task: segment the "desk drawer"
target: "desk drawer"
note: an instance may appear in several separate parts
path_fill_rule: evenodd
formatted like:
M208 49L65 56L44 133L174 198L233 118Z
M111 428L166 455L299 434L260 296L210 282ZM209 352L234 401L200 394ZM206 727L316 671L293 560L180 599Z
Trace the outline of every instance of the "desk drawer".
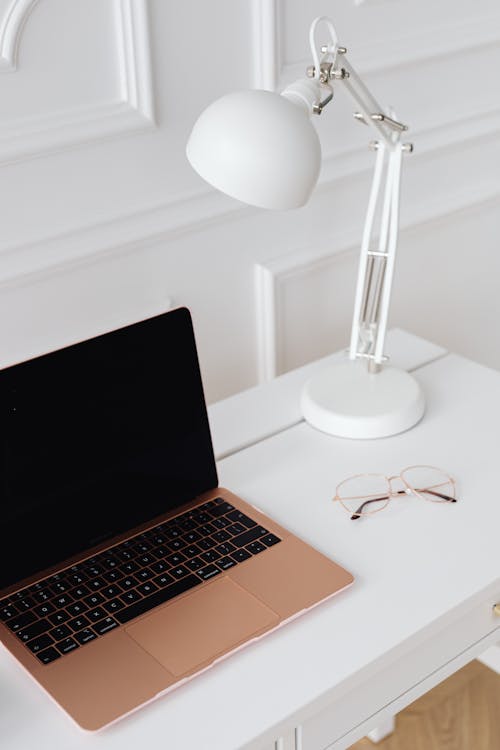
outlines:
M500 638L500 617L493 612L493 605L500 600L500 586L495 596L489 596L460 617L448 617L446 623L437 623L420 637L415 637L415 646L405 650L404 645L388 655L378 670L370 669L370 674L364 679L361 673L358 686L336 699L333 695L331 705L302 723L302 750L341 750L347 747L376 726L376 717L369 726L364 726L358 736L352 735L352 730L368 721L379 712L389 715L391 710L396 713L482 652ZM346 736L345 743L341 738Z

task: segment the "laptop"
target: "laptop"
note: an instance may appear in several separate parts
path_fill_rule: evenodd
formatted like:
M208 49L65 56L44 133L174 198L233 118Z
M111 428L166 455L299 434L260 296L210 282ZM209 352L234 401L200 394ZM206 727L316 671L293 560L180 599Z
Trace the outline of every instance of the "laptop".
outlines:
M180 308L0 370L1 448L0 642L26 671L83 730L97 731L179 686L237 650L272 631L352 584L352 575L229 490L219 487L190 312Z

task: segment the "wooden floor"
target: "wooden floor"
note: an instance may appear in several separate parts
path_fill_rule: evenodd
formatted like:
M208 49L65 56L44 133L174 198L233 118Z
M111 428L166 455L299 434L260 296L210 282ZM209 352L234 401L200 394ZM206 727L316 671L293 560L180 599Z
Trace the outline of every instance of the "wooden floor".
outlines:
M478 662L474 661L462 669L409 706L397 716L395 733L376 745L366 738L352 746L352 750L500 750L500 676Z

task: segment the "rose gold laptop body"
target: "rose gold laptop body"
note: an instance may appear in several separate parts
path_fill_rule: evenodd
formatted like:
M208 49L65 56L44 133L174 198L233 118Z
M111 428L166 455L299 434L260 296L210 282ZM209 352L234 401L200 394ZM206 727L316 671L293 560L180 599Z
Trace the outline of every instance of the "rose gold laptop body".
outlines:
M22 588L73 565L135 535L215 498L222 498L280 539L278 543L140 616L48 664L42 664L6 625L0 622L0 641L18 662L80 727L89 731L99 730L187 681L235 651L272 631L341 591L353 582L352 575L249 504L226 489L214 488L189 502L97 546L0 591L1 600Z

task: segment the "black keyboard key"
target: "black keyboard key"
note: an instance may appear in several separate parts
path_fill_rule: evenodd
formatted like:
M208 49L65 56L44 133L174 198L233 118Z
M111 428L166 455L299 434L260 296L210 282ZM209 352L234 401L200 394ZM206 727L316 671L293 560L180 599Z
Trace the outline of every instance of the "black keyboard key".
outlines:
M231 534L224 530L220 530L213 534L213 537L217 542L222 543L230 539L231 538Z
M194 531L190 531L190 532L185 534L183 538L188 544L193 544L199 541L202 537L198 532Z
M121 599L124 603L127 606L141 599L141 595L135 590L131 590L126 592L121 595Z
M64 623L70 619L70 615L63 610L60 611L48 616L48 618L53 625L59 625Z
M53 601L52 603L57 607L62 608L66 607L69 603L73 601L73 599L70 595L66 593L57 597Z
M85 568L85 571L88 576L93 578L98 576L102 574L104 572L104 568L98 565L92 565L87 568Z
M185 554L178 552L169 555L165 558L165 562L171 567L179 565L186 560Z
M216 526L211 524L212 523L207 523L205 524L197 527L197 531L204 536L209 536L217 530Z
M212 523L214 524L215 530L221 530L231 525L232 521L230 520L225 516L222 517L214 519Z
M170 554L171 554L171 550L165 545L160 545L162 546L157 547L153 550L153 554L156 559L161 559L165 557Z
M202 512L198 515L198 522L201 524L205 524L209 523L213 520L212 519L211 515L208 514L210 513Z
M154 576L154 572L149 568L145 568L136 573L136 577L140 582L144 582L148 580Z
M78 616L84 612L89 608L82 602L76 602L69 604L66 608L69 614L73 616Z
M197 545L189 545L189 546L183 549L183 555L187 558L191 558L196 556L200 554L201 550Z
M89 588L86 585L82 584L71 590L71 595L72 595L74 599L78 600L91 593Z
M231 557L227 556L222 558L217 562L218 567L222 570L226 570L236 565L237 563Z
M80 646L73 638L67 638L67 639L57 644L56 643L56 647L62 655L67 654L76 649Z
M227 530L232 536L235 536L246 531L247 527L240 523L234 523L228 527Z
M267 534L268 535L262 536L259 540L260 542L265 544L268 547L272 546L281 541L281 539L277 536L271 533Z
M122 578L123 574L120 569L116 568L105 573L103 576L107 583L114 583Z
M102 563L105 569L109 570L113 569L118 566L121 562L119 559L111 555L107 555L103 560Z
M196 524L192 519L188 518L188 519L183 521L179 524L182 530L186 532L189 532L196 528Z
M200 580L192 574L185 577L169 586L160 589L149 596L144 598L116 614L116 619L123 624L161 604L200 584Z
M118 584L114 584L102 590L102 594L108 598L110 599L115 597L122 593L122 589L121 588Z
M231 556L235 561L239 563L244 561L248 559L252 556L249 552L244 549L240 549L235 552L231 554Z
M45 665L50 663L61 657L60 654L54 647L50 647L45 650L41 652L36 654L37 658Z
M201 559L206 563L214 562L219 559L221 555L219 553L212 549L204 552L200 555Z
M122 562L125 561L125 562L132 559L133 555L133 550L123 549L124 550L120 550L116 553L119 558Z
M252 553L254 555L255 555L267 549L267 547L258 541L256 541L246 546L248 547L245 548Z
M13 617L17 614L19 614L19 612L13 604L8 604L1 607L0 610L0 619L4 622Z
M133 561L131 561L121 566L121 570L124 574L126 576L139 570L139 565Z
M100 607L97 607L93 609L86 613L86 615L91 621L95 622L100 620L104 618L107 614L105 610Z
M199 558L194 558L192 559L191 559L186 562L186 566L192 571L196 571L205 566L205 562L203 561Z
M56 611L54 607L51 603L47 602L35 607L33 611L40 617L44 617Z
M125 605L120 600L116 598L104 604L104 608L108 613L112 614L124 608ZM148 584L143 584L146 585Z
M77 572L79 573L72 573L72 574L68 576L68 580L72 586L77 586L81 584L82 584L87 580L87 576L82 572L83 573Z
M49 600L49 599L53 598L53 595L51 591L47 589L44 589L35 593L34 592L34 597L37 602L42 603Z
M37 636L41 635L49 630L51 626L48 620L42 619L35 622L23 628L17 632L17 636L24 642L28 641Z
M214 564L211 564L197 571L197 575L203 580L207 580L217 575L221 572Z
M41 636L32 640L27 643L28 648L35 654L47 648L53 644L53 639L47 633Z
M172 540L182 535L182 529L181 529L175 525L170 526L172 527L167 528L166 532L165 536L166 534L167 539Z
M176 538L168 543L168 545L167 545L171 551L176 552L180 550L187 545L187 542L186 542L180 538Z
M145 596L147 596L151 594L155 591L157 590L157 586L152 582L150 581L139 586L137 590Z
M175 579L171 576L165 573L164 573L153 579L153 580L156 585L162 588L172 583Z
M84 603L89 607L94 607L100 604L104 601L104 597L99 593L94 593L96 594L92 594L84 599Z
M90 628L85 628L80 631L74 634L74 638L78 641L79 644L83 645L97 638L97 636Z
M7 625L12 631L16 632L27 626L35 622L36 618L32 612L25 612L7 621Z
M16 599L16 604L17 608L21 611L24 611L32 609L34 607L35 603L34 599L30 597L24 597L24 598L17 600Z
M228 518L235 522L243 524L246 528L251 528L257 525L255 521L250 518L240 511L236 510L228 514Z
M72 635L72 630L66 625L61 625L49 631L49 635L56 641L60 641L67 638Z
M137 562L142 566L142 565L147 566L153 563L156 558L154 558L152 554L144 554L137 558Z
M168 566L168 564L161 560L159 560L151 566L152 570L156 573L161 573L167 570Z
M144 554L148 552L152 549L152 545L147 542L143 541L140 541L134 545L134 549L140 554Z
M84 615L76 617L71 620L67 622L67 626L74 631L78 631L82 629L87 627L90 623L89 619Z
M67 583L63 581L62 582L58 582L54 584L50 587L56 596L60 594L64 593L72 586L69 582Z
M233 510L234 510L234 506L226 502L221 503L223 504L218 505L214 508L210 508L210 512L213 518L217 518L228 513Z
M95 591L100 589L106 585L106 581L102 578L95 578L90 581L87 584L91 591Z
M216 547L216 551L221 555L228 555L233 552L237 549L231 542L226 542L222 544L221 544Z
M138 581L137 580L134 576L128 576L128 577L120 581L120 584L123 589L126 590L133 588L137 585Z
M233 538L231 541L235 546L240 547L246 546L252 542L269 533L264 527L259 526L255 526L255 527Z
M179 579L188 574L189 570L184 566L180 565L170 570L169 572L174 578Z
M197 546L199 547L203 550L207 550L217 545L217 543L214 539L210 538L204 538L199 541Z

